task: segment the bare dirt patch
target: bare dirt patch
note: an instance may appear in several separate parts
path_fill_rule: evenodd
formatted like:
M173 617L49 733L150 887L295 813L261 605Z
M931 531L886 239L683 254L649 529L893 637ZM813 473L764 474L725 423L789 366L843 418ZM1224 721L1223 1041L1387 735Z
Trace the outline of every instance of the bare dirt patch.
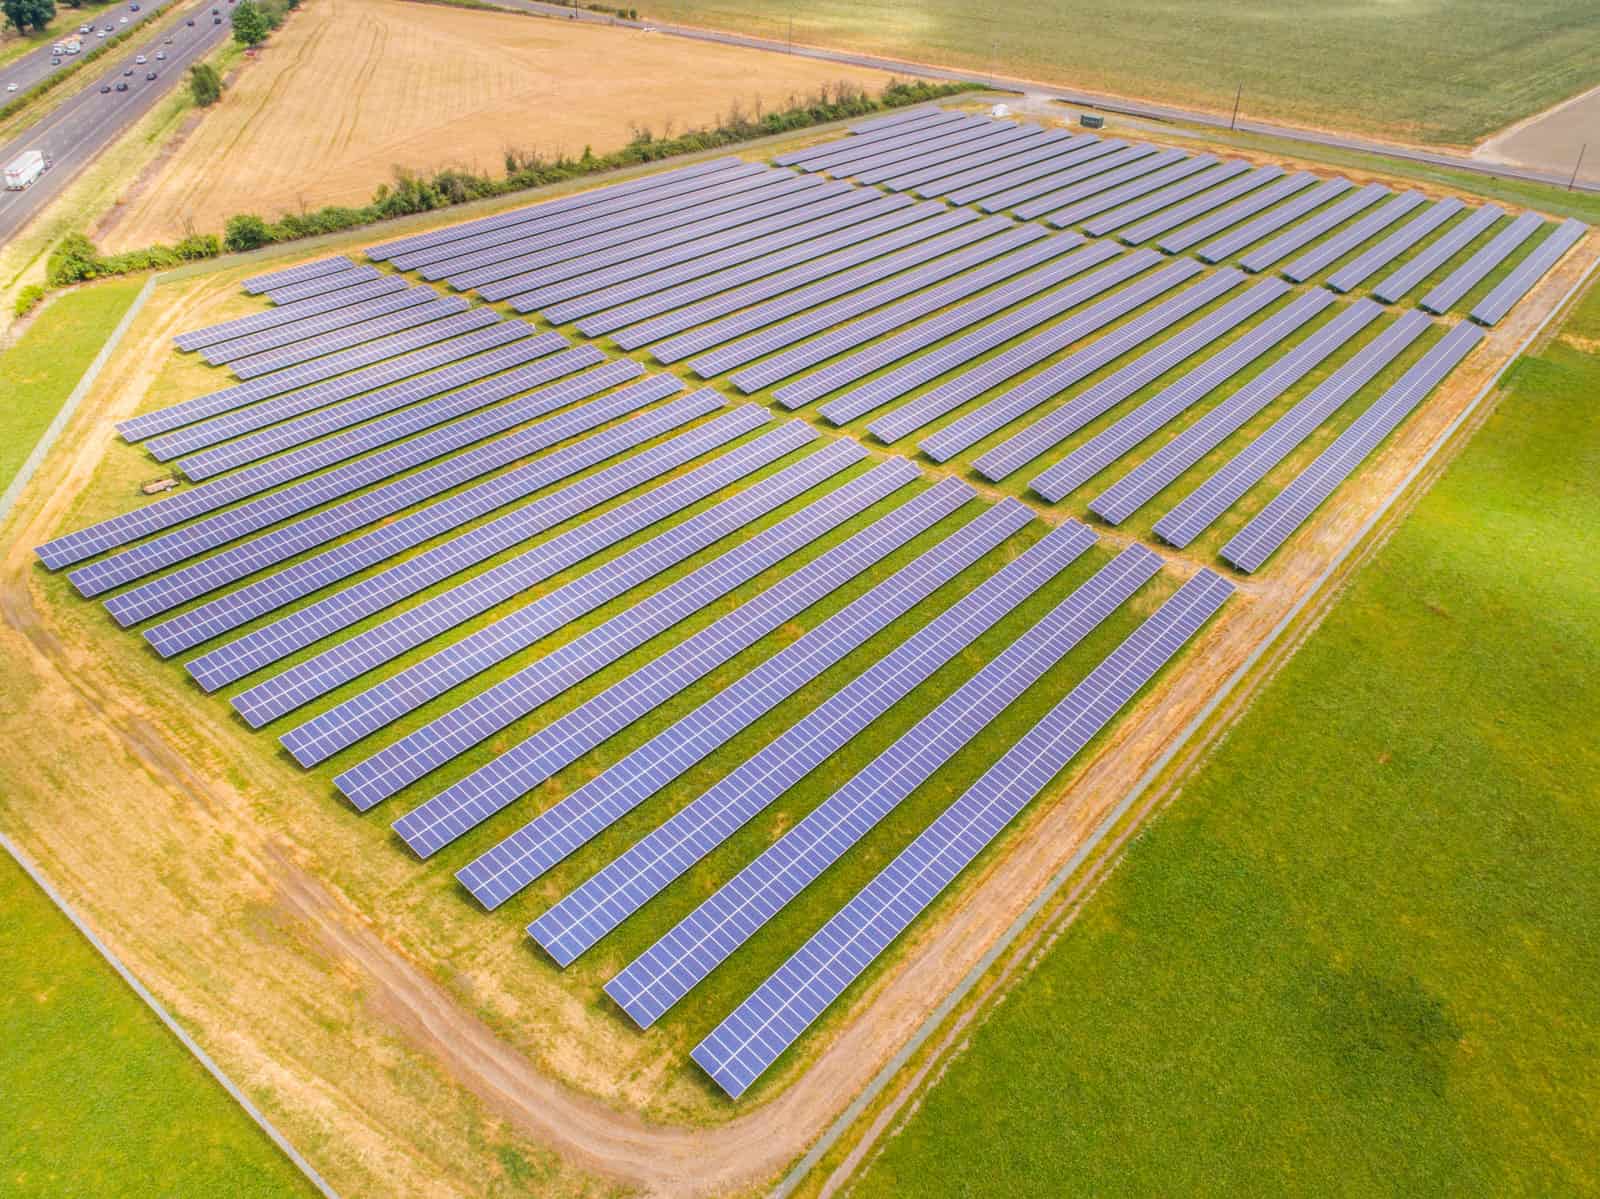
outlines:
M1564 174L1575 172L1579 180L1600 184L1600 109L1600 88L1594 88L1549 109L1512 125L1484 141L1474 149L1473 156L1488 161Z
M844 79L878 91L889 75L799 57L661 37L634 30L387 0L313 0L239 76L224 98L131 196L119 217L108 223L110 248L120 249L180 238L189 228L212 233L233 213L253 211L269 218L331 203L365 204L397 165L419 171L449 166L500 173L506 149L577 155L588 145L598 154L618 148L642 125L658 135L708 124L735 105L781 107L790 97Z

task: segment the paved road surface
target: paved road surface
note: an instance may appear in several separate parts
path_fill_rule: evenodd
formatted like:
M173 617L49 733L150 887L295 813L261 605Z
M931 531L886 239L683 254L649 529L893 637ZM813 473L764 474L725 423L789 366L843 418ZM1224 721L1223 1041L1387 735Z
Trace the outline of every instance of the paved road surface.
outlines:
M61 55L61 66L52 66L51 43L45 43L0 70L0 104L16 98L51 74L65 70L81 58ZM125 2L115 7L108 9L95 18L81 17L73 10L58 5L58 10L68 24L61 36L63 41L82 25L91 25L94 30L103 30L107 25L114 26L117 33L126 32L157 15L157 3L141 3L140 12L132 12ZM105 40L90 34L80 35L84 55L104 44ZM14 94L8 90L13 83L17 89ZM129 22L125 25L121 23L124 16Z
M144 53L152 60L125 79L121 72L105 70L82 94L72 97L39 123L0 148L0 162L8 162L23 150L39 148L53 158L55 165L30 187L20 192L0 191L0 246L13 237L115 139L154 107L172 88L183 84L190 64L202 58L231 34L227 2L207 0L192 7L176 6L160 19L145 44L128 47L134 53ZM99 93L101 84L129 83L129 92ZM222 25L212 25L211 7L221 7ZM156 62L153 55L163 49L168 55L164 62ZM152 69L159 73L156 81L147 81L144 75ZM172 46L164 45L166 35L175 38ZM184 25L187 18L196 20L193 29Z

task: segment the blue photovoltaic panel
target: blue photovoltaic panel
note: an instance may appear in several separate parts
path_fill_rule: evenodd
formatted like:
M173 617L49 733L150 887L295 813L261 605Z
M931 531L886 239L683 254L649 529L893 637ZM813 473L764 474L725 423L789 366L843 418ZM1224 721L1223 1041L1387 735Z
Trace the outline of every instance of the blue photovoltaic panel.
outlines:
M373 261L385 261L395 256L470 238L498 229L508 229L531 222L575 221L583 218L578 213L597 208L605 210L647 202L646 197L663 189L693 185L691 181L709 174L743 168L748 165L736 157L726 157L649 175L627 182L587 190L574 195L370 247L363 252Z
M1093 236L1103 236L1149 216L1166 211L1180 202L1201 192L1208 192L1208 198L1216 195L1209 190L1220 184L1250 172L1249 163L1234 159L1178 176L1166 186L1148 189L1149 193L1125 203L1086 222L1083 228ZM1178 171L1189 164L1180 164L1168 171ZM1143 187L1143 183L1126 185ZM1052 216L1050 223L1055 224L1057 220ZM1240 194L1235 190L1229 196ZM1191 160L1199 163L1204 159Z
M997 175L959 187L942 196L950 203L961 204L980 202L980 207L993 203L986 211L1002 211L1009 201L1019 201L1055 187L1060 187L1098 171L1107 170L1139 156L1156 153L1154 146L1132 146L1120 140L1103 141L1092 139L1087 143L1070 147L1064 146L1054 153Z
M1194 368L1033 479L1029 489L1049 502L1058 502L1108 467L1230 378L1237 374L1333 303L1333 297L1324 290L1303 294L1283 309Z
M849 173L858 181L872 186L885 185L890 192L908 190L904 185L896 186L898 180L920 178L927 170L969 163L981 155L1001 149L1016 149L1043 134L1042 126L1027 124L1003 124L988 133L953 146L932 150L892 162L853 170Z
M178 334L173 340L179 350L189 351L223 347L223 343L326 315L395 293L413 290L408 280L398 276L383 276L368 283L283 306L257 312L228 321Z
M821 336L739 371L729 380L746 395L852 349L921 318L940 311L979 292L1065 254L1083 244L1079 236L1051 237L1035 226L1018 226L1014 231L956 255L951 261L968 259L968 268L946 282L832 329ZM774 394L786 408L799 407L788 388ZM807 318L798 318L792 325L800 325ZM1010 252L1018 244L1026 248Z
M722 407L714 393L700 391L677 399L424 506L187 611L151 630L149 636L165 656L237 627L507 505L673 431ZM562 495L577 502L588 492L567 490ZM610 467L593 477L615 479Z
M997 482L1059 443L1283 296L1290 288L1280 280L1265 280L1185 329L1168 338L979 457L974 464L980 475ZM1074 382L1088 375L1084 368L1095 369L1150 338L1210 301L1186 292L1110 336L1121 341L1102 348L1098 342L1056 365L1067 368L1062 378ZM1059 391L1060 378L1046 385ZM1160 311L1175 304L1174 315Z
M1349 291L1464 209L1465 205L1458 199L1451 197L1436 202L1426 211L1334 273L1326 282L1326 286L1340 293Z
M1178 150L1164 150L1136 159L1063 188L1011 205L1012 214L1022 219L1033 219L1062 209L1066 206L1184 161L1189 156ZM988 211L1001 197L994 197L979 206Z
M834 399L821 409L823 417L838 425L892 401L1147 270L1159 260L1158 255L1138 253L1118 258L1116 251L1096 253L1097 247L1087 247L1039 274L1074 273L1088 262L1115 259L1083 278L1025 304L998 319L959 336L923 356L909 360ZM928 336L942 337L972 323L974 319L1015 302L1008 297L1030 286L1026 277L848 358L841 369L898 359ZM818 374L830 380L840 373L831 369ZM817 375L800 383L810 384ZM1101 311L1100 304L1088 311Z
M1089 509L1110 524L1121 523L1180 476L1379 316L1383 309L1369 300L1357 301L1267 367L1262 372L1150 456L1136 468L1090 502ZM1059 490L1052 482L1045 498L1056 499Z
M1242 571L1256 571L1320 505L1485 336L1484 330L1465 322L1452 329L1251 520L1220 551L1222 558Z
M1513 305L1521 299L1565 253L1588 233L1589 226L1570 217L1554 230L1504 279L1471 310L1471 319L1486 326L1491 326L1503 318Z
M363 284L379 277L379 273L372 267L356 267L322 275L315 278L264 293L274 305L289 304Z
M219 366L240 358L280 348L326 334L340 331L398 311L439 300L439 294L430 288L409 287L357 303L215 344L203 351L202 356L209 365Z
M1240 266L1247 271L1257 272L1265 269L1352 217L1393 194L1386 186L1373 183L1348 196L1244 255L1240 260Z
M1045 236L1041 229L1014 225L1003 218L990 218L1005 221L1002 231L971 246L858 292L798 314L778 325L698 357L689 365L700 378L710 378L839 325L853 322L871 311L981 265L1022 246L1027 246ZM741 387L746 393L754 388Z
M1182 549L1205 530L1323 422L1432 325L1426 315L1413 310L1400 316L1384 331L1160 519L1153 530L1163 540Z
M854 139L841 143L841 151L823 159L814 159L798 165L800 170L808 172L821 170L840 178L853 177L857 171L888 164L946 147L959 146L991 136L998 123L987 118L970 116L964 122L923 130L916 130L869 145L855 144Z
M1233 591L1232 587L1213 572L1202 570L1098 666L973 785L690 1052L692 1057L729 1096L738 1098L911 923L1192 637Z
M1085 144L1069 131L1061 129L1046 131L1039 127L1029 127L1034 131L1023 138L996 143L912 170L901 172L883 181L884 189L895 192L908 191L930 199L961 183L946 182L953 179L966 182L1000 173L1037 159L1021 157L1029 150L1059 153L1072 144Z
M540 583L796 451L813 439L792 426L773 432L503 562L302 661L235 698L234 707L256 728L528 591ZM246 659L230 658L230 673L254 670L491 557L506 544L503 537L548 529L551 517L592 496L587 479L544 501L501 517L489 538L480 528L383 572L382 584L368 579L314 605L329 625L295 612L241 640ZM556 599L542 600L546 608L567 615L586 604L590 608L642 580L602 567L593 578L576 580ZM646 470L661 473L660 453L671 448L680 461L697 450L668 445L619 463L637 478ZM635 554L631 562L654 562L648 554ZM621 490L614 480L607 491Z
M1008 147L1003 156L949 174L941 173L911 187L912 193L921 198L946 198L954 202L954 192L963 191L969 200L985 195L982 185L1045 160L1056 159L1096 144L1100 140L1091 134L1073 134L1065 130L1054 130L1019 147ZM994 182L994 191L1007 185L1002 182Z
M641 747L456 873L458 878L487 909L496 907L692 765L720 747L1028 523L1033 516L1025 506L1008 499L987 511L900 571L718 693Z
M1485 205L1454 225L1417 255L1373 288L1374 298L1386 303L1396 302L1453 257L1504 216L1504 211L1495 205Z
M885 656L640 841L563 898L527 927L531 936L563 967L569 964L747 821L830 757L1094 544L1095 535L1077 522L1066 522ZM694 762L692 743L688 755L677 754L664 776L631 757L586 788L594 801L608 803L620 815Z
M245 279L241 285L244 291L252 295L273 290L328 274L354 268L356 264L345 256L336 256L305 263L289 268Z
M947 121L923 122L867 136L856 136L831 142L786 156L783 165L793 166L804 172L828 170L856 161L865 161L877 155L911 147L920 146L953 135L969 136L987 128L990 122L970 114L949 114L955 118Z
M607 992L641 1028L647 1028L856 843L884 817L994 720L1160 569L1161 558L1146 548L1130 547L996 657L745 868L606 984Z
M1117 248L1105 245L1083 246L1081 237L1073 234L1052 238L1015 256L1017 270L1011 270L1012 258L934 290L926 297L905 301L889 310L818 339L818 350L831 349L834 353L861 343L853 338L850 330L860 330L863 341L925 315L937 313L933 318L830 363L825 368L776 390L772 398L791 410L859 379L986 318L1040 294L1062 282L1120 255ZM824 407L822 414L834 424L841 424L866 411L878 401L858 388L848 403L843 397ZM926 299L956 300L972 292L959 290L967 282L991 285L1024 270L1030 272L949 308L927 306ZM817 361L808 345L780 358L788 372ZM1062 261L1061 253L1077 250Z
M544 726L527 739L396 821L396 827L413 851L424 858L497 813L593 747L698 681L705 674L801 613L972 499L975 492L959 480L948 478L789 575L568 714Z
M561 334L548 333L520 339L493 351L346 402L321 409L228 442L179 461L178 468L190 479L201 480L287 450L296 451L228 479L230 486L247 473L280 483L321 466L329 465L495 403L522 389L542 384L604 360L604 354L591 345L571 348ZM489 378L537 359L544 359L530 372L519 371L485 383Z
M754 207L769 211L744 222L742 213L699 225L692 230L693 238L648 251L632 245L558 264L485 285L478 291L486 300L510 299L517 311L548 311L553 324L615 304L609 296L648 294L869 218L874 213L874 193L840 183L826 183L810 192L787 196Z
M467 445L484 435L480 417L512 417L512 404L436 431L216 515L77 570L69 578L85 594L96 594L273 525L265 535L222 550L106 600L106 607L124 628L249 574L418 503L680 390L683 384L658 376L430 465L287 524L277 522L317 505L321 488L346 488L357 473L369 483L389 476L391 457L403 462L409 454L425 463L451 443ZM636 363L619 362L603 366L524 397L528 405L556 407L639 376Z
M488 308L477 308L277 373L245 382L118 423L118 431L126 441L137 441L267 399L333 379L437 343L499 323L500 318ZM340 381L332 387L307 393L320 401L325 396L344 398L405 375L386 376L382 370ZM188 444L170 453L175 454L199 448L199 444ZM397 369L419 359L388 364ZM358 385L372 379L366 388Z
M1525 212L1500 231L1486 244L1427 293L1418 304L1422 309L1443 315L1544 224L1543 219L1538 213Z
M1281 179L1199 220L1170 232L1157 243L1158 248L1167 253L1179 253L1267 208L1310 187L1317 182L1317 176L1308 172L1298 172Z
M1223 164L1215 156L1207 154L1180 160L1164 168L1049 213L1046 219L1054 227L1064 227L1088 221L1092 216L1102 218L1085 226L1087 231L1097 236L1118 226L1114 223L1121 215L1110 210L1159 192L1173 184L1195 183L1195 178ZM1227 175L1248 169L1245 163L1236 163L1237 171L1231 167L1226 170ZM1180 198L1199 188L1192 186L1173 198ZM1143 216L1146 209L1133 214Z
M1013 142L1023 135L1023 127L1010 121L998 121L983 117L973 117L970 124L929 131L926 135L901 139L901 145L855 156L848 161L834 159L832 164L823 168L836 177L849 177L860 182L874 185L897 174L954 158L962 154L994 144L997 140Z
M336 777L335 784L354 805L365 810L612 662L778 563L915 478L915 469L902 461L883 464L707 564L469 700L462 705ZM448 830L436 825L426 832L414 826L423 819L418 808L410 825L403 819L395 827L416 853L423 854ZM822 453L834 456L835 446Z
M1206 243L1195 254L1204 262L1215 263L1252 244L1348 191L1354 186L1349 180L1338 178L1324 181L1284 203ZM1173 239L1169 238L1163 240L1163 246Z
M1283 168L1267 165L1256 168L1194 198L1159 210L1120 234L1119 239L1128 245L1138 245L1206 213L1210 212L1237 198L1283 177Z
M238 679L533 538L766 423L769 417L753 405L746 405L522 506L279 618L186 664L191 674L208 692ZM529 552L535 578L545 578L679 509L675 506L709 494L746 463L766 463L810 440L791 428L756 441L754 449L723 456L683 477L645 493L542 543ZM215 635L208 626L185 621L186 614L151 630L146 636L161 650L163 637L183 637L182 649Z
M853 127L853 136L844 140L835 139L778 156L772 162L778 166L797 166L832 158L849 149L885 143L920 129L925 131L944 126L952 129L964 126L971 118L963 113L933 110L925 110L911 119L895 120L896 128L869 122L871 130L863 126ZM886 122L892 118L881 118Z
M549 596L516 611L285 734L281 739L303 765L312 765L548 635L572 618L630 587L639 577L648 577L684 559L816 485L865 456L852 446L836 443L626 553L603 570L593 571ZM849 510L849 501L859 500L883 480L882 475L871 484L851 483L787 521L751 540L717 562L717 571L693 571L698 584L727 571L730 563L757 558L803 533L815 537L821 518ZM404 738L386 752L385 762L409 751L409 746L430 740L431 733ZM685 593L681 580L655 595L648 612ZM383 762L369 758L370 765L356 777L378 786Z
M934 107L921 107L890 114L848 126L851 133L863 137L885 131L914 122L920 123L936 119L947 121L958 118L963 114L953 113ZM773 160L784 166L798 155L809 154L808 149Z
M1176 262L1169 265L980 364L950 378L906 404L874 420L868 429L879 441L892 442L949 413L1009 379L1137 309L1204 270L1192 262ZM979 410L984 416L952 424L953 440L1001 415L1004 408L990 404ZM1159 257L1150 251L1136 251L1123 262ZM1020 397L1020 388L1008 394Z
M1426 198L1419 192L1410 191L1399 194L1394 200L1358 221L1337 235L1299 257L1281 270L1284 276L1295 282L1304 282L1426 202Z
M1016 227L1004 217L980 219L973 214L958 211L960 218L948 232L940 233L932 221L921 227L927 239L768 301L667 339L655 346L651 354L659 363L668 364L810 309L984 239L994 237Z

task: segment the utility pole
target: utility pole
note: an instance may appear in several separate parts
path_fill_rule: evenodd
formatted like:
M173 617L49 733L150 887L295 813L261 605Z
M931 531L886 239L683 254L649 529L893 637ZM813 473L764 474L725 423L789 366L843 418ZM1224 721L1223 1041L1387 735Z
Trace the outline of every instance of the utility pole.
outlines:
M1580 148L1580 152L1571 177L1567 190L1572 191L1575 185L1584 157L1587 147L1587 142Z
M991 87L998 87L998 74L997 39L991 37Z
M1232 115L1230 121L1230 131L1235 131L1242 92L1242 80L1236 89L1236 95Z

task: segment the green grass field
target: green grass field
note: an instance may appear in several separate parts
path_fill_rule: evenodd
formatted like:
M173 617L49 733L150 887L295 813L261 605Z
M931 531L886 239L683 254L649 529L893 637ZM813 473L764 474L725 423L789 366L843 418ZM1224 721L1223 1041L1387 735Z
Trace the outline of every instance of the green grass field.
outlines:
M7 1033L0 1041L0 1191L13 1196L311 1196L317 1192L162 1025L7 854L0 856L0 1019Z
M1538 0L1518 6L1483 0L1336 5L1284 0L1194 8L1151 0L1088 9L1016 2L976 6L957 0L931 0L917 5L831 0L799 7L785 0L668 0L641 10L647 18L688 22L785 40L792 28L795 42L958 66L982 75L990 72L1227 112L1242 84L1242 111L1260 119L1308 123L1440 144L1466 144L1600 82L1600 63L1591 52L1600 28L1600 9L1582 0Z
M1592 400L1599 383L1600 292L1593 292L1552 346L1515 367L1497 411L1163 815L1131 844L1125 860L1059 943L993 1013L849 1193L858 1196L972 1194L975 1177L993 1194L1096 1193L1585 1194L1600 1189L1595 1077L1600 1076L1600 793L1600 580L1600 421Z
M142 287L143 279L125 279L64 293L46 307L11 348L0 351L0 491L7 487Z

